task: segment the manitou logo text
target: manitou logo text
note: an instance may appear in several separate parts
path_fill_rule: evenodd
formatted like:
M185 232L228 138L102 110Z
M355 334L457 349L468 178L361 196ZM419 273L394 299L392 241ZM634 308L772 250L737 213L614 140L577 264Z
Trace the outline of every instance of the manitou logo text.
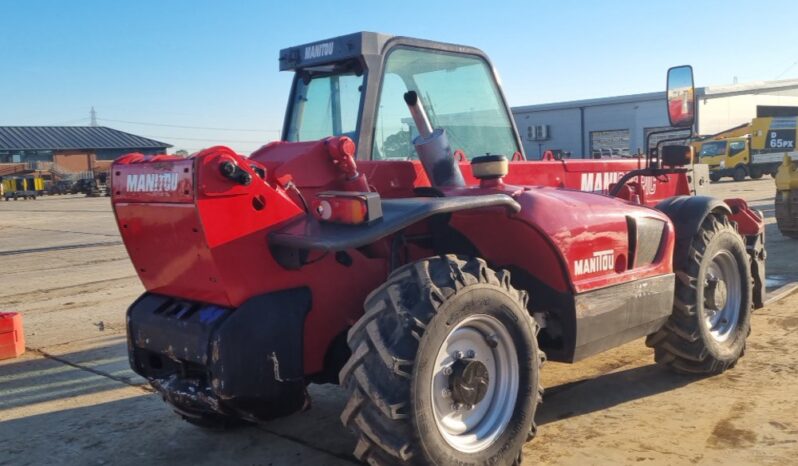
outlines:
M574 262L574 275L580 275L589 274L594 272L607 271L614 269L614 250L604 250L600 251L594 252L592 257L583 259L579 259Z
M605 193L609 191L610 185L618 182L621 177L626 173L623 172L602 172L598 173L581 173L581 186L580 190L588 192L601 192ZM642 181L645 192L653 195L656 191L656 183L652 177L643 177Z
M304 60L326 57L332 55L334 50L334 42L327 42L324 43L306 46L304 50Z
M178 183L178 173L157 173L153 174L127 174L127 192L161 192L176 191Z

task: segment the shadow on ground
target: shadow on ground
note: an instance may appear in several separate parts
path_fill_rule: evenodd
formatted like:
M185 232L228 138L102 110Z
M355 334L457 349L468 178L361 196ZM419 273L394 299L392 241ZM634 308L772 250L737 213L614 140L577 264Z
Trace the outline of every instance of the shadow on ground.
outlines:
M111 339L105 346L58 355L57 360L45 357L34 351L29 351L18 361L3 363L0 367L0 419L3 419L3 411L24 406L97 393L117 388L124 383L132 384L130 377L131 371L127 368L126 345L123 337ZM68 360L70 365L63 362Z
M204 430L188 424L170 413L159 397L143 394L129 398L72 409L67 409L13 420L0 423L0 438L21 440L7 443L0 451L0 464L26 465L45 464L85 465L90 464L240 464L279 465L313 464L326 465L353 464L350 460L335 456L258 428L246 428L221 432Z
M607 409L624 403L677 389L702 379L702 377L675 374L664 368L655 364L637 367L605 374L591 379L573 382L547 388L543 404L539 407L536 418L538 425L542 425L556 421Z

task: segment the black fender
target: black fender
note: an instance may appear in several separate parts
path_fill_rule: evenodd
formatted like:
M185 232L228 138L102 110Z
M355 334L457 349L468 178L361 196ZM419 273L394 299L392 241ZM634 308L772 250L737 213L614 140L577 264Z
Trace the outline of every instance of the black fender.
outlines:
M269 234L269 243L272 248L284 248L296 250L308 250L341 251L365 246L399 231L420 221L432 216L465 210L496 207L503 207L512 213L520 212L520 205L508 195L502 194L486 195L437 197L418 197L399 199L388 199L382 200L383 217L369 223L360 225L346 225L320 222L310 215L301 216ZM279 253L274 256L283 256Z
M673 224L675 229L676 241L673 260L674 269L681 270L686 266L688 252L692 239L699 230L705 218L712 212L721 212L726 215L732 215L731 210L727 204L721 200L707 196L676 196L663 200L654 207L668 216Z

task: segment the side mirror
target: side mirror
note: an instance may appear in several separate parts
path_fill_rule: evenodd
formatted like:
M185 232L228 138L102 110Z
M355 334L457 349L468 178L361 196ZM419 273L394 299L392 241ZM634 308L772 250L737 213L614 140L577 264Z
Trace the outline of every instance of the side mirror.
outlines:
M672 167L676 167L685 166L691 164L693 160L694 150L693 146L677 145L668 145L661 148L661 162L663 166Z
M695 119L695 94L692 67L688 65L669 68L667 75L667 93L668 115L671 126L679 128L688 127L692 127Z

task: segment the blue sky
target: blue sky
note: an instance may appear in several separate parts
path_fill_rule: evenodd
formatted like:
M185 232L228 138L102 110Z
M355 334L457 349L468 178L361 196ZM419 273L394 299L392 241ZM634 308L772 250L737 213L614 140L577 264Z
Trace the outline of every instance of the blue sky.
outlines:
M190 151L223 142L244 154L279 136L291 75L278 72L278 49L361 30L368 30L478 46L490 55L502 78L505 92L512 106L662 90L667 67L690 62L695 68L697 86L761 80L798 78L798 28L793 27L798 13L798 1L609 1L605 2L547 1L404 1L400 2L300 1L289 2L176 0L100 1L0 0L0 64L0 125L88 124L89 107L95 106L100 124L165 141ZM231 131L174 127L187 126L238 129Z

